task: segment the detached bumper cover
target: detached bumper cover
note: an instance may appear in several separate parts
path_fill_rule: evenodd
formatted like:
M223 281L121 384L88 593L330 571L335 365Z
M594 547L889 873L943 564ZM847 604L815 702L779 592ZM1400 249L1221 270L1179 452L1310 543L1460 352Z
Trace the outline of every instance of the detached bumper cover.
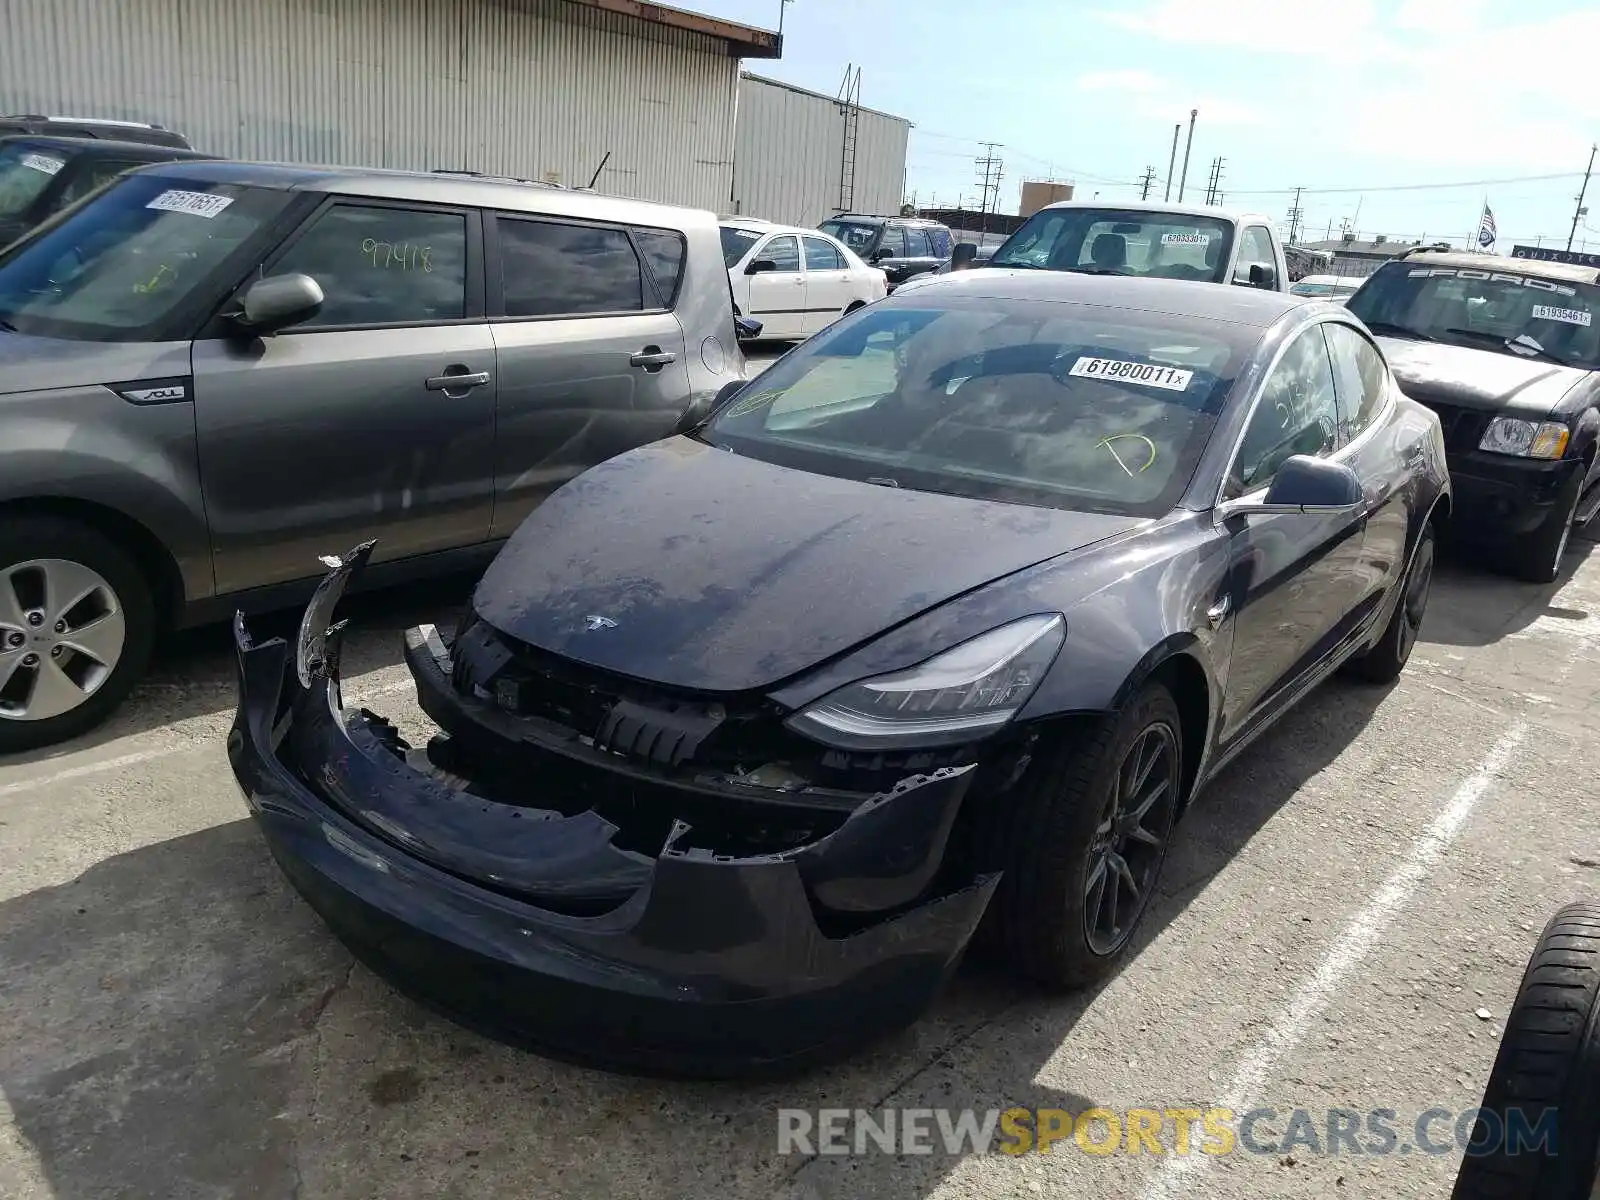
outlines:
M973 771L968 766L911 779L863 803L833 834L791 852L747 858L723 857L695 848L695 831L680 822L655 858L613 846L616 827L592 811L573 816L533 805L540 783L529 779L530 806L503 804L461 791L405 762L381 718L343 710L337 673L339 627L327 621L349 576L364 563L370 544L338 563L308 608L299 643L252 643L241 616L235 620L240 700L228 744L231 764L263 836L287 878L357 956L402 989L470 1026L553 1055L620 1070L721 1078L796 1069L832 1057L911 1022L944 985L985 909L999 877L983 876L942 892L924 886L915 903L902 903L907 878L931 879ZM621 890L628 898L598 916L573 916L572 905ZM897 905L887 912L862 914L874 898Z

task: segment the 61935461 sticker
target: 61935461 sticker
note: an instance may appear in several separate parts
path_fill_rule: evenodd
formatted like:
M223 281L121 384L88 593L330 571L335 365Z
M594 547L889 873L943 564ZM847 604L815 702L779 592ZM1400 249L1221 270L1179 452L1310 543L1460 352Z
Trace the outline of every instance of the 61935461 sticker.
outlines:
M1189 370L1147 363L1140 363L1124 360L1093 357L1083 357L1076 360L1068 372L1070 376L1104 379L1175 391L1184 391L1189 387L1194 373Z
M1584 310L1542 305L1535 305L1532 309L1532 318L1540 320L1548 320L1585 327L1590 327L1592 320L1591 314Z

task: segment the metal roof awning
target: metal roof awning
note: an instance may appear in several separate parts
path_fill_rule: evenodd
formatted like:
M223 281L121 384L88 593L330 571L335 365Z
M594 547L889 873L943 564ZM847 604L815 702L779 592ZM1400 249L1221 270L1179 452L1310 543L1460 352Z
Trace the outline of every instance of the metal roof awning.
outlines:
M639 0L567 0L572 3L598 10L632 17L649 23L696 33L722 40L730 57L776 59L781 57L782 37L778 33L685 10Z

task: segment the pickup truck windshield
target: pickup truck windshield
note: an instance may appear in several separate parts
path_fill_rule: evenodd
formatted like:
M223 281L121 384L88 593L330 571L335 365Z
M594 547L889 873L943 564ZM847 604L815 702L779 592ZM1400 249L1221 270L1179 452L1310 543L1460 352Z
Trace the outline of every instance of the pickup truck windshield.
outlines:
M23 142L0 143L0 218L20 216L44 193L67 163L67 156Z
M146 339L247 240L283 209L291 193L227 184L168 179L142 173L122 180L61 222L16 245L0 261L0 322L19 332L78 340L135 341Z
M1416 261L1385 264L1348 303L1348 308L1381 335L1431 340L1597 370L1600 366L1600 286L1515 272L1425 265Z
M1107 273L1224 283L1234 233L1230 222L1213 217L1119 209L1065 208L1041 210L1028 219L995 253L988 266Z

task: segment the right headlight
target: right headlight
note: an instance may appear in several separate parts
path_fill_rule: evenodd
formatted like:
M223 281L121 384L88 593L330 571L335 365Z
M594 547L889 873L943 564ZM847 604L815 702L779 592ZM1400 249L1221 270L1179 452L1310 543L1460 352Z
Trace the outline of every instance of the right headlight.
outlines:
M849 684L794 713L785 723L792 729L835 748L854 750L937 747L965 743L987 735L1008 723L1037 688L1065 639L1065 619L1059 614L1041 614L1014 621L960 644L913 667Z
M1479 450L1537 459L1558 460L1565 451L1569 437L1569 430L1565 424L1557 422L1536 422L1516 417L1500 416L1491 421L1480 440Z

